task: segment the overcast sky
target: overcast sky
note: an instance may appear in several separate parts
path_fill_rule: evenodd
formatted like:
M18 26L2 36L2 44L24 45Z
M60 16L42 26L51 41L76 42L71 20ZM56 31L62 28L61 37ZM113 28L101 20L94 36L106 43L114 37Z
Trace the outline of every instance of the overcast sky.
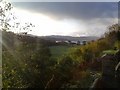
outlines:
M31 15L30 17L34 19L36 22L35 24L38 24L39 28L37 26L37 30L32 31L31 33L37 35L61 35L80 36L85 35L94 36L100 36L104 34L107 29L108 26L114 24L118 22L117 20L118 18L118 3L116 2L14 2L12 3L14 7L15 9L16 7L16 11L20 12L22 16L26 15L28 15L21 12L23 11L27 13L27 12ZM40 19L35 19L35 17L37 17ZM44 19L42 18L40 17L44 17ZM45 24L47 25L43 25L43 23ZM54 27L55 25L55 29Z

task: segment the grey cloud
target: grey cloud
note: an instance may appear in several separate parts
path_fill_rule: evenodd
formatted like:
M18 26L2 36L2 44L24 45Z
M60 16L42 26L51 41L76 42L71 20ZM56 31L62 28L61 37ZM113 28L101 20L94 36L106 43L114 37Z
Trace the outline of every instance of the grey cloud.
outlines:
M108 32L108 27L113 24L118 23L118 18L99 18L95 20L94 18L92 21L90 21L86 22L85 24L87 28L86 32L88 33L86 34L93 36L91 35L99 36L103 35L107 30Z
M41 13L48 15L56 19L67 19L71 18L75 20L79 23L79 21L83 23L85 25L86 29L87 30L74 30L76 31L70 34L71 35L73 36L78 35L83 35L96 36L100 36L106 32L108 26L114 23L116 23L118 22L113 19L118 17L118 3L116 2L33 2L35 3L29 2L20 2L18 3L13 3L13 7L14 5L15 7L28 10L34 13L34 12Z
M71 18L80 19L85 19L102 18L112 17L111 18L117 17L118 13L117 15L118 7L117 2L22 2L16 3L18 2L12 4L16 6L16 7L23 8L27 10L34 11L32 12L37 12L50 15L51 16L57 19Z

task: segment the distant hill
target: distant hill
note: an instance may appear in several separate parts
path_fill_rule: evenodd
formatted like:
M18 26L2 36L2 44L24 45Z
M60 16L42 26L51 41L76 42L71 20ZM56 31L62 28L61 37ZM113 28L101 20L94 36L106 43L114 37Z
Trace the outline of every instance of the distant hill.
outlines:
M68 36L56 35L42 36L37 36L30 34L26 34L25 36L33 37L46 40L55 41L64 41L68 40L73 41L87 41L96 40L100 38L101 37L93 36L82 36L78 37Z
M96 40L100 38L92 36L83 37L79 37L65 36L54 35L48 36L36 36L28 34L24 35L16 34L12 32L10 32L2 31L2 41L4 45L3 44L3 48L5 45L9 47L10 48L15 48L15 47L20 45L22 43L26 43L31 44L35 43L33 44L37 43L38 45L38 43L45 46L52 46L56 45L55 41L69 41L67 40L72 41L87 41Z
M95 40L99 39L99 37L93 36L85 36L79 37L65 36L56 35L53 35L49 36L42 36L40 37L46 40L59 41L59 40L64 41L68 40L73 41L88 41Z

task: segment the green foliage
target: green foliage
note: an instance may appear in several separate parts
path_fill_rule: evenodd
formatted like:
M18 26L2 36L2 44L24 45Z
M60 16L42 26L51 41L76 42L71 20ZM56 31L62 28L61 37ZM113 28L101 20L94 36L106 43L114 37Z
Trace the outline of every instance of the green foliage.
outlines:
M23 82L23 80L19 73L21 72L20 65L17 60L19 60L14 56L16 55L12 55L10 52L4 51L2 55L2 60L3 60L2 64L3 62L2 70L3 68L2 75L3 87L6 88L25 88L26 86L25 82Z
M68 83L61 87L64 88L69 88L67 89L74 88L90 88L91 84L92 84L94 79L91 75L89 71L81 71L80 74L81 72L80 76L81 74L81 78L76 80L73 80L73 79Z
M55 77L54 81L52 82L56 82L52 85L54 85L54 88L60 88L67 83L73 78L74 72L73 73L74 69L78 66L78 62L77 64L76 61L72 60L73 59L68 56L63 56L65 57L62 57L59 61L57 65L54 73Z
M81 87L79 88L83 87L84 88L90 86L90 82L91 84L94 79L90 76L90 74L84 78L81 76L86 76L82 74L88 73L83 71L84 70L89 69L96 70L94 69L98 70L102 70L100 69L101 67L101 62L98 60L101 55L101 54L105 53L110 54L114 54L118 51L112 49L115 47L118 47L116 48L120 49L119 39L119 35L120 29L118 25L117 24L110 26L109 33L108 31L105 35L105 37L93 42L89 42L89 43L83 46L82 46L72 49L71 50L68 55L74 60L72 61L78 61L80 68L81 69L77 68L76 67L76 72L74 69L75 73L74 71L74 78L76 75L77 81L80 77L80 81L76 82L77 83L72 84L72 82L68 84L64 84L67 85L63 87L67 87L69 88L73 87L76 88ZM73 81L73 82L76 81L75 77Z
M119 49L120 49L120 41L116 41L114 45L116 47Z
M62 58L59 62L58 68L60 68L61 72L68 73L66 72L70 72L70 70L74 69L72 68L76 66L76 62L73 60L71 60L73 59L68 56L66 56ZM63 66L64 66L64 67L63 68Z
M37 87L41 88L45 88L45 87L47 83L50 79L53 73L54 67L56 63L57 62L53 59L51 59L51 53L48 47L45 46L40 43L36 44L28 42L27 41L28 40L32 38L30 38L26 39L26 44L25 41L19 41L22 42L18 45L14 44L16 43L16 40L13 41L12 47L9 47L9 43L11 43L11 39L17 39L18 36L17 36L13 34L13 37L8 37L12 34L5 32L8 34L4 34L3 41L4 42L3 46L4 46L2 55L3 63L3 87L6 88L26 88L30 87L34 88ZM10 39L7 39L8 38ZM36 47L37 46L37 49Z
M109 35L104 38L102 38L96 41L92 42L90 42L86 45L75 48L77 49L72 49L70 52L70 56L74 59L80 61L78 62L83 62L84 61L89 62L93 61L97 58L101 56L101 52L103 52L105 50L111 49L115 46L119 47L119 42L115 40L117 39L113 38L111 39L113 40L110 40L111 36L110 39L108 36L110 35L108 34ZM115 36L117 35L115 34L111 33Z
M49 47L52 55L52 57L59 58L66 54L67 54L67 53L71 47L71 46L64 45L61 45L57 46L51 46Z

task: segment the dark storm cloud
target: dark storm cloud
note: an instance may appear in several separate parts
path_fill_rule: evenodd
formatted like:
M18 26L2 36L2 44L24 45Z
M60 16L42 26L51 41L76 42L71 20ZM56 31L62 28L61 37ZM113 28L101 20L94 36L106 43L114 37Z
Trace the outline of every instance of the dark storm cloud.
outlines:
M117 2L15 2L17 3L13 3L13 5L19 8L25 9L30 11L35 12L46 14L50 16L54 17L58 19L71 18L76 19L80 19L84 20L88 19L101 18L113 18L117 17L117 15L118 7Z

